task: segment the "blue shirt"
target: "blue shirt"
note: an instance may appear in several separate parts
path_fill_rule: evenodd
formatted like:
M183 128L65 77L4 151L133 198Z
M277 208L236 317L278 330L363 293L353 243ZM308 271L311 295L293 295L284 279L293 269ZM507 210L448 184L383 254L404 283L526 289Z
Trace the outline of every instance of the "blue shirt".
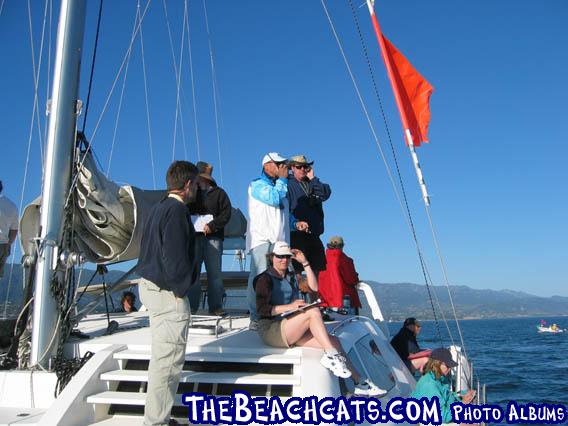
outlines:
M299 290L294 275L287 274L283 279L271 273L269 269L255 277L253 284L256 294L256 303L258 315L262 318L281 319L278 317L272 317L272 307L279 305L285 305L300 298Z

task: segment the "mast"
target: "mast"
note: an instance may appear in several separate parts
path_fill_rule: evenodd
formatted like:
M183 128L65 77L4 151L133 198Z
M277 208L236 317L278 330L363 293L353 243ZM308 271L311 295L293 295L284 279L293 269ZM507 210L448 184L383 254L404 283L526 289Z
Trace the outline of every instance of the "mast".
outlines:
M414 144L413 138L407 118L404 112L404 108L400 93L393 74L392 64L387 55L387 50L374 9L374 0L366 0L366 1L373 25L379 44L382 57L386 67L389 78L394 94L396 104L400 114L405 136L410 152L422 194L423 199L426 206L430 206L430 201L426 186L420 166Z
M35 275L35 293L33 317L32 342L30 361L31 366L39 365L44 368L49 368L50 359L57 346L57 336L58 306L49 288L59 260L60 246L64 222L64 207L70 188L71 173L78 109L77 103L81 57L85 20L86 0L62 0L59 20L51 107L49 123L47 150L42 196L40 231L38 243L38 257Z

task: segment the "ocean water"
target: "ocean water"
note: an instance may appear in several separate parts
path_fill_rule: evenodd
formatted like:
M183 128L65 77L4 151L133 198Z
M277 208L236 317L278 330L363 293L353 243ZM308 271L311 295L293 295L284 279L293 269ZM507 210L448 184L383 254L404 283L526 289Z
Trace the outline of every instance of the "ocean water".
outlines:
M500 405L505 408L510 400L522 403L530 402L568 405L568 332L555 334L537 332L536 327L542 318L549 324L556 323L560 328L568 329L568 317L544 317L539 318L488 319L484 320L464 320L459 322L464 338L467 354L474 364L474 374L481 382L486 384L487 403ZM426 348L435 348L441 346L434 321L422 321L423 327L418 339L420 346ZM445 347L450 344L445 323L441 321L439 325ZM389 327L392 336L401 328L401 323L390 323ZM458 344L459 338L454 322L449 326L454 338Z

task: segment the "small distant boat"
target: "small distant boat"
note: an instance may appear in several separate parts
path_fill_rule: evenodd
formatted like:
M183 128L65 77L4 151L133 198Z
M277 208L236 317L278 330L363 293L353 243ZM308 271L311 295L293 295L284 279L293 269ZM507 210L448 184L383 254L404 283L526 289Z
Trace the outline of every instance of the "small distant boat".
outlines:
M537 327L537 331L540 333L561 333L565 331L565 330L558 327L554 325L550 326L546 326L538 325Z

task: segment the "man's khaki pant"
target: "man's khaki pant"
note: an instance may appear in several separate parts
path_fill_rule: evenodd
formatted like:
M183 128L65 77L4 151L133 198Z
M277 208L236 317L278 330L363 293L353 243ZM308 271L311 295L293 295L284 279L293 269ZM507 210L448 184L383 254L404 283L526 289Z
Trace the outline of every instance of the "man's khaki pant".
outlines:
M181 371L184 365L190 310L187 297L178 298L170 291L162 290L149 280L142 279L139 285L140 299L149 311L152 346L152 352L148 372L148 384L145 411L144 425L150 426L167 425L169 421L171 411L177 391Z

